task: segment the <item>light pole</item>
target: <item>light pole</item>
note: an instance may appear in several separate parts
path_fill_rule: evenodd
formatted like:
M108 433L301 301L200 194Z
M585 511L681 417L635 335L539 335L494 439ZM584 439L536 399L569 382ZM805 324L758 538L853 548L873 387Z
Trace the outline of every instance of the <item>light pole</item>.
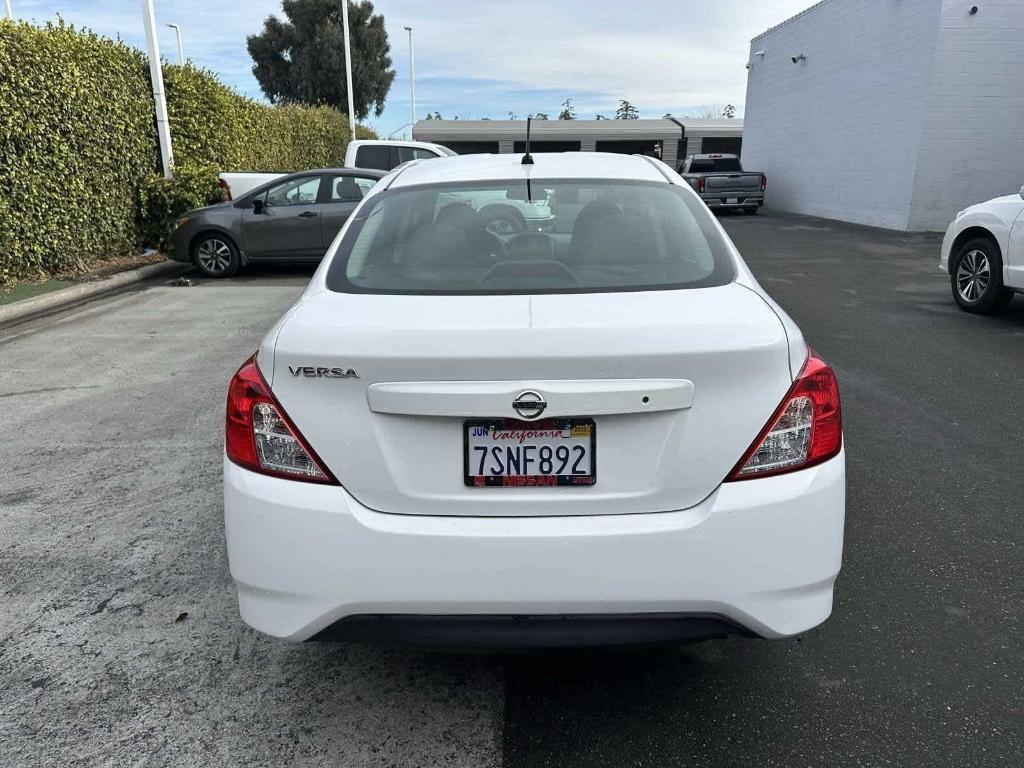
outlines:
M356 121L354 111L354 103L350 37L348 9L349 0L342 1L342 9L347 87L348 116L350 124L352 141L356 139Z
M410 26L405 26L404 29L408 32L409 46L409 66L411 105L411 120L414 125L417 118L415 91L414 58L413 33L413 28Z
M143 13L156 118L156 124L161 155L163 175L167 178L172 178L173 158L162 72L154 9L152 0L141 0Z
M178 24L170 23L166 26L175 30L176 35L177 47L179 59L179 64L184 65L185 63L185 59L183 51L182 38L180 26Z

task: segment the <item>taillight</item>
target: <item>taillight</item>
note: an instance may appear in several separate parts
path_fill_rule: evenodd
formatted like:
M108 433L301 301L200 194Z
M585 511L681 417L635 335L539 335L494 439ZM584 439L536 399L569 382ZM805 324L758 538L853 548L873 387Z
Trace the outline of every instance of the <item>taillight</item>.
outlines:
M763 194L764 193L766 189L766 175L762 174L761 176L760 183L760 190Z
M705 191L705 178L697 178L697 189L698 193L703 194Z
M768 476L807 468L832 458L840 452L842 445L842 428L840 400L837 380L830 366L811 351L804 367L777 410L726 479L732 481Z
M338 484L306 442L272 394L257 366L254 356L245 362L232 379L228 389L225 435L225 449L229 459L240 466L259 473L309 482Z
M224 179L218 179L218 187L221 192L221 196L224 201L230 201L233 199L231 194L230 187Z

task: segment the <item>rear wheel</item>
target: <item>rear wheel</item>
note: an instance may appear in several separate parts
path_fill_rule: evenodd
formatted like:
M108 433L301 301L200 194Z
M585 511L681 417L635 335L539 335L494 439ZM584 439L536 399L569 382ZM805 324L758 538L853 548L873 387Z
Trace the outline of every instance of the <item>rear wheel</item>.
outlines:
M231 276L238 271L240 264L238 250L232 241L225 236L215 233L202 235L195 241L192 254L194 263L199 270L209 277L220 278Z
M967 242L958 250L954 258L950 272L952 293L959 306L966 311L979 314L990 314L1002 310L1012 298L1013 292L1003 286L1001 258L996 243L986 238L979 238Z
M743 209L744 213L748 215L756 215L759 210L759 206L745 206Z
M500 204L493 204L482 207L478 214L479 220L490 233L507 237L525 231L527 227L525 218L521 212L512 206Z

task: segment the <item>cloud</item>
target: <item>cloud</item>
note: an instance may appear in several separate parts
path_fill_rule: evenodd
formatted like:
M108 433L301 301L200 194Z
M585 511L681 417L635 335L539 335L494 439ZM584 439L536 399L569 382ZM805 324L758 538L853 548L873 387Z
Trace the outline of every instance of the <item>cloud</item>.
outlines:
M383 116L369 121L385 134L409 120L408 46L403 26L413 26L415 34L418 114L436 110L447 116L504 118L510 110L520 116L541 111L554 115L566 97L572 97L581 117L612 113L620 98L630 99L645 117L659 117L666 112L683 113L699 105L733 103L743 110L749 38L805 8L812 0L640 0L631 4L574 0L439 0L378 0L374 6L386 19L397 76ZM218 3L207 0L155 0L163 56L175 59L174 32L164 25L170 22L181 24L187 56L245 94L261 98L245 45L246 36L259 31L266 16L281 13L279 0ZM12 0L17 16L41 22L60 14L68 21L144 48L142 16L139 0Z

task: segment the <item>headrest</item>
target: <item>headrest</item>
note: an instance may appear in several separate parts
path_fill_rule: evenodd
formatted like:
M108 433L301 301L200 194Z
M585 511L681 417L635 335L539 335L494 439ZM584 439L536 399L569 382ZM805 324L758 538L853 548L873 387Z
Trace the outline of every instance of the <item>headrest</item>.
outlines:
M579 221L574 231L573 246L576 263L583 265L608 265L652 262L658 259L656 242L648 219L644 216L628 213L616 213L605 216L593 216L584 221L581 228Z
M463 267L472 265L469 242L465 233L457 227L442 223L430 223L417 228L413 235L404 244L404 261L411 269L427 269Z

